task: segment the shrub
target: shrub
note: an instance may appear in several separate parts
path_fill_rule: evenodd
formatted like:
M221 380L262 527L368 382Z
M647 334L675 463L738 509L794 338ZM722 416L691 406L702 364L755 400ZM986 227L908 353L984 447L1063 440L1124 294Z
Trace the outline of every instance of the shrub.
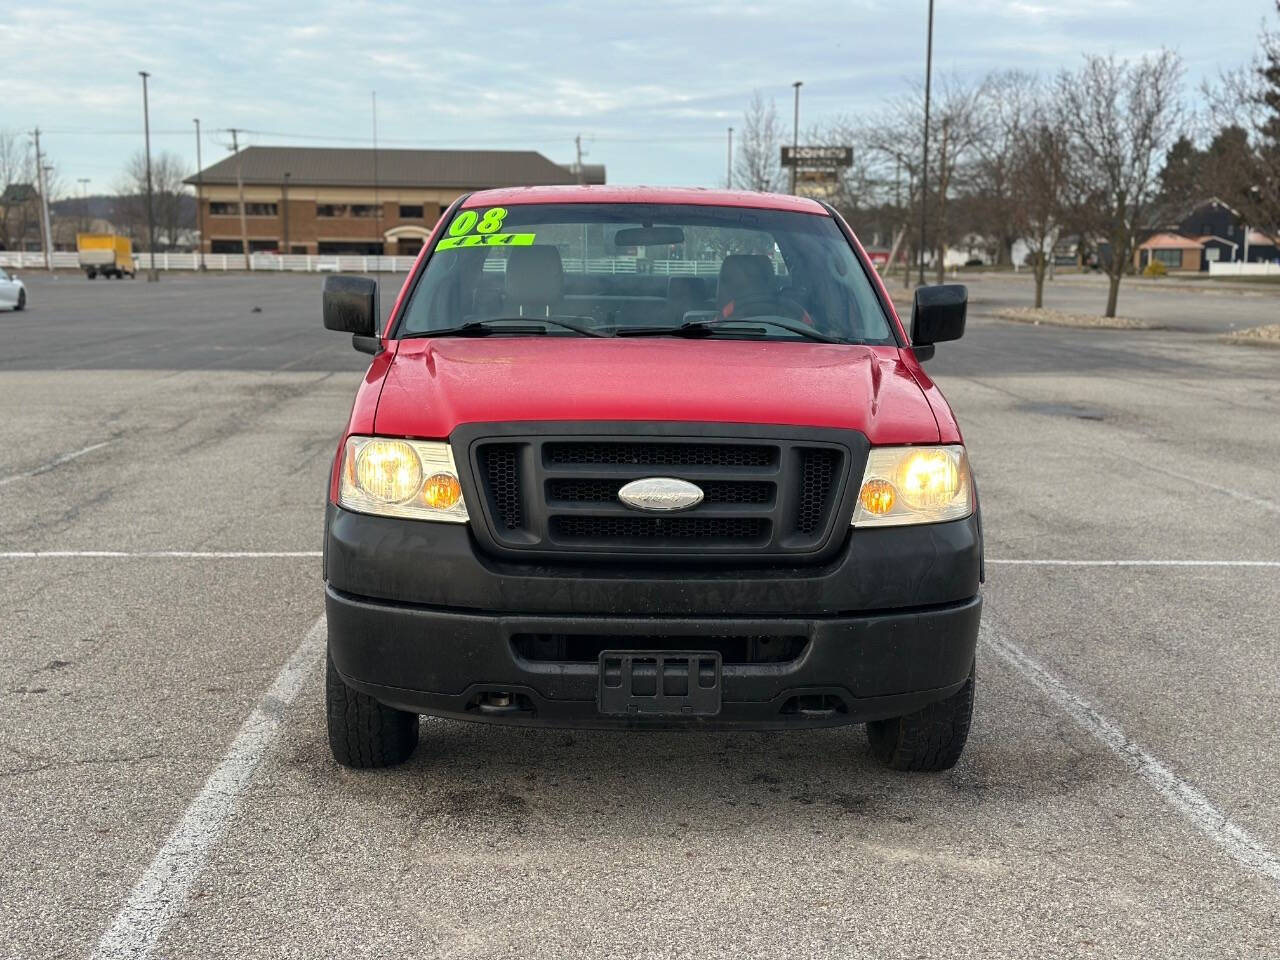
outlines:
M1154 260L1149 262L1143 271L1143 275L1147 277L1161 277L1166 276L1168 271L1163 263Z

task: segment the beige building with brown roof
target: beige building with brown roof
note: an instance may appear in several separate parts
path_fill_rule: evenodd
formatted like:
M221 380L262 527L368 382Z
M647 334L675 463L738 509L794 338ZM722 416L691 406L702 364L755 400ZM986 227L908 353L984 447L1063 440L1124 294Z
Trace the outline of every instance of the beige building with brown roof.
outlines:
M243 190L243 229L251 250L299 254L374 254L401 255L417 253L441 214L460 194L491 187L578 183L578 174L534 151L442 150L372 149L253 146L218 162L186 180L200 191L204 251L214 253L240 253L242 248L240 197ZM589 182L604 182L603 166L583 166Z

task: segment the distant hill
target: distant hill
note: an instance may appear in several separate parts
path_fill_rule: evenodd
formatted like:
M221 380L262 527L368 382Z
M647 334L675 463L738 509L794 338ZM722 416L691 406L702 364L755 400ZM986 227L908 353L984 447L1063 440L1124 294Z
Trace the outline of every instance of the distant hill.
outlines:
M124 212L141 199L129 196L115 195L90 195L84 198L74 197L57 200L50 204L51 215L58 218L75 219L84 217L118 223L128 219ZM196 225L195 197L184 193L179 199L181 224L182 229L194 229Z

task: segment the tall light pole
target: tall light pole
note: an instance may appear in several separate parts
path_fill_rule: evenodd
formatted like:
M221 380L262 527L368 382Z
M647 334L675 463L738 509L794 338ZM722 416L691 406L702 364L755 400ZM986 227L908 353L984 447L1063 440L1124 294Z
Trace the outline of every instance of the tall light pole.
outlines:
M55 247L55 243L52 232L49 211L49 200L47 194L54 166L50 164L41 165L41 173L42 177L40 187L41 192L46 235L48 239L48 255L51 263L52 253Z
M33 132L36 161L37 188L40 196L41 208L42 243L46 268L49 272L53 272L52 251L52 238L48 204L47 189L44 173L46 168L43 164L42 159L39 136L40 132L37 126Z
M144 130L146 161L148 230L149 234L148 248L149 258L148 282L158 282L158 275L155 259L155 235L153 197L153 188L149 133L148 79L150 75L147 71L138 71L142 79L144 107Z
M727 166L726 189L732 189L733 183L733 127L728 127L728 143Z
M920 181L921 189L921 219L918 281L921 286L925 284L925 250L927 239L927 198L929 181L928 164L932 50L934 9L934 0L929 0L926 66L926 80L924 104L923 155Z
M88 217L87 194L87 185L90 181L90 178L78 178L77 182L80 184L81 192L81 230L87 233Z
M205 241L203 227L202 173L202 161L200 123L199 118L193 118L196 134L197 164L196 180L197 200L197 223L199 258L199 270L206 271L204 248Z
M795 91L794 100L793 143L793 148L791 172L791 194L796 194L797 186L798 156L798 132L799 94L803 81L797 81L792 84Z

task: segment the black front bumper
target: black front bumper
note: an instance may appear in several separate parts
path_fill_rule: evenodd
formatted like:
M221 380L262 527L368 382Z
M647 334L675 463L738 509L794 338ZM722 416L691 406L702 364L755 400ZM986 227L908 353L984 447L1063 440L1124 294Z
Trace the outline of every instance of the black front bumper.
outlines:
M900 715L956 692L967 678L974 658L980 610L981 537L977 518L927 526L853 531L836 559L827 564L740 568L680 566L510 564L489 559L477 548L466 526L398 520L354 514L331 506L327 520L325 563L329 653L348 684L390 705L420 713L478 720L562 726L756 728L834 725ZM633 719L604 716L597 709L598 666L593 662L529 659L517 649L516 638L525 635L609 636L660 647L665 637L696 645L697 638L786 636L804 639L798 655L783 662L724 662L721 712L713 718Z

